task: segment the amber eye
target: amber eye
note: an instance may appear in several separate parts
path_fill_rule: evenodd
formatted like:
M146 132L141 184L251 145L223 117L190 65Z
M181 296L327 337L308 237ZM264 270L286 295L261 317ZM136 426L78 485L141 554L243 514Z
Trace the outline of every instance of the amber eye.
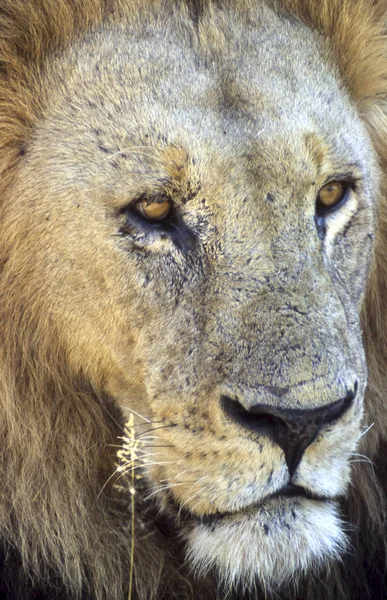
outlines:
M171 210L172 204L170 200L165 199L157 200L141 199L134 204L135 210L148 220L162 221L168 216Z
M345 184L345 182L336 181L328 184L322 187L318 195L317 208L321 210L326 212L338 206L345 197L349 186Z

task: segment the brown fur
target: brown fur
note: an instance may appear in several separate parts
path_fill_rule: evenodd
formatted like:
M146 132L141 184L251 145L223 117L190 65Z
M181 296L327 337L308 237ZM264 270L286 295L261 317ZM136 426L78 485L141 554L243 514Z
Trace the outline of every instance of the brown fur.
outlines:
M49 102L51 90L43 85L47 59L57 56L81 34L99 27L103 23L141 18L153 3L137 3L131 0L26 0L1 0L0 7L0 222L9 226L0 230L0 360L0 407L1 471L0 510L1 536L11 560L20 561L28 576L23 586L38 586L51 578L53 590L64 585L69 598L123 599L128 585L130 558L126 492L118 495L111 482L101 489L114 467L114 445L121 432L122 416L103 384L104 372L92 380L70 355L59 321L44 313L39 298L39 280L29 275L37 268L32 252L28 262L17 254L21 237L30 235L28 219L12 230L13 192L18 181L19 165ZM361 443L361 452L377 463L375 477L364 463L353 467L353 486L347 509L349 520L360 528L353 536L354 558L329 568L329 585L310 579L300 585L303 600L365 598L369 574L377 553L386 552L385 544L387 504L383 482L386 467L382 449L386 447L387 415L385 406L387 349L387 199L383 194L379 204L374 258L363 309L363 320L369 372L365 423L376 423ZM357 106L379 156L382 169L387 170L387 45L385 35L387 7L385 0L277 0L278 10L293 13L325 36L332 55L332 64L337 64L343 81ZM138 598L150 598L215 598L211 578L200 586L190 581L190 573L176 574L179 561L177 549L169 547L161 526L161 533L148 529L148 536L137 546L138 562L136 569ZM182 175L179 161L186 161L177 149L167 150L170 174ZM207 2L190 3L188 12L198 21L207 9ZM254 1L235 2L235 11L250 11ZM386 570L383 557L374 570ZM297 592L289 592L288 598L297 597ZM20 587L20 600L26 592ZM167 12L172 3L165 3Z

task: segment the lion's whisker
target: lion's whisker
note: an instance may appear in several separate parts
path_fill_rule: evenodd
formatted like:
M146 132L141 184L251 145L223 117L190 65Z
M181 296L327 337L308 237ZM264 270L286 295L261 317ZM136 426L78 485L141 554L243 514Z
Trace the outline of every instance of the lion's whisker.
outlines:
M375 472L374 465L371 461L359 459L349 460L349 464L362 463L369 465L371 467L373 475L375 475Z
M136 439L137 439L148 433L151 433L157 430L172 427L176 427L176 425L174 424L166 424L168 425L159 426L153 429L151 429L139 434Z
M103 409L109 416L114 423L123 431L124 431L124 429L120 423L116 420L107 408L102 400L99 395L93 383L91 381L91 386L93 390L96 397L101 405Z
M183 502L185 503L180 504L179 509L177 516L178 519L182 518L181 517L181 512L184 510L188 503L190 501L197 497L202 491L200 488L192 497L186 498L188 499ZM186 495L190 495L191 492L194 488L199 483L197 480L196 483L195 481ZM190 510L194 511L193 510L197 505L196 503Z
M156 421L149 420L149 422L142 423L142 422L132 424L131 427L136 428L150 426L157 424L157 425L164 422L165 421L160 420L156 420Z
M175 483L173 482L163 486L161 486L144 498L144 502L148 500L155 495L162 492L163 491L177 487L186 485L186 482L179 483Z
M104 490L109 483L115 475L120 475L120 471L118 467L114 470L114 471L109 477L103 485L96 498L96 500L98 500Z
M152 420L139 413L130 407L121 405L120 407L121 409L129 411L138 417L144 420L146 423L151 424L152 422ZM135 424L134 425L135 427Z
M174 476L176 477L174 478L179 479L185 475L186 473L191 472L191 470L190 468L186 468L186 469L179 471L179 473ZM167 477L166 479L161 479L159 480L161 483L166 482L164 483L168 482L168 481Z
M352 454L351 452L351 456L355 456L359 457L363 459L365 459L366 462L368 462L374 466L375 466L375 464L370 458L365 455L359 453L353 452Z
M134 469L143 468L147 466L155 466L173 464L171 461L157 461L142 459L139 460L140 464L133 466ZM126 469L132 468L132 463L133 462L129 461L126 463L122 463L122 465L120 465L119 471Z
M357 442L359 440L368 433L375 424L376 423L373 423L367 427L365 431L360 434L357 438Z

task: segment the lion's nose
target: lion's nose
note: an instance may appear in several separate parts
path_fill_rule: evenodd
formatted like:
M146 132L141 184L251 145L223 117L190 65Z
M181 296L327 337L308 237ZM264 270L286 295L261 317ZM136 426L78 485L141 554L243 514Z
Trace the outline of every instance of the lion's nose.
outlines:
M349 409L353 402L357 389L351 391L343 398L330 404L312 409L291 409L263 404L252 405L247 409L239 402L226 396L221 396L221 402L223 409L229 418L245 428L256 433L265 435L280 446L284 452L287 465L291 476L295 471L305 450L316 438L321 428L326 425L337 420Z

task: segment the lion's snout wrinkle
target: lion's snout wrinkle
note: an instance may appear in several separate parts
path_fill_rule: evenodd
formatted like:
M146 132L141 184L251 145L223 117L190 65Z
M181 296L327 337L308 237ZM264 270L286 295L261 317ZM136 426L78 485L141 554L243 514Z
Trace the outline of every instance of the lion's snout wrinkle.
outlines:
M294 475L305 451L314 441L323 427L339 420L350 408L353 404L356 393L356 386L353 391L349 391L345 397L326 405L311 409L289 409L280 405L276 406L261 404L252 405L246 408L237 400L232 399L226 396L222 396L220 402L225 413L230 419L250 432L266 436L278 445L283 450L290 475Z

